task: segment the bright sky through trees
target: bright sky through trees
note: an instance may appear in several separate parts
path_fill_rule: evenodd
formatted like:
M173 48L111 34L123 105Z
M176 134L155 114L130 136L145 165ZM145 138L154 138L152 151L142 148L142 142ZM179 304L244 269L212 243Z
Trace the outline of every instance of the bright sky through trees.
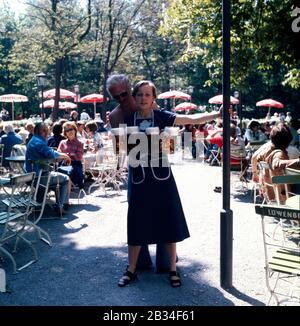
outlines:
M13 11L17 14L22 13L24 11L25 7L24 0L0 0L0 8L2 8L6 5L8 5L12 10Z

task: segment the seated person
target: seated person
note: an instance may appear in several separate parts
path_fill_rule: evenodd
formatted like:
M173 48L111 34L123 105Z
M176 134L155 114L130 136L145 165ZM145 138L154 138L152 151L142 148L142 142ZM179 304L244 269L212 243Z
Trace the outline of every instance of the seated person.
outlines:
M25 144L27 145L31 138L32 138L34 130L34 126L35 126L33 122L30 121L26 123L25 127L28 132L27 139L26 137Z
M193 159L196 159L197 155L196 150L196 134L197 130L195 126L191 124L186 124L188 125L183 126L183 128L179 130L179 134L181 134L181 138L182 150L183 150L187 147L191 149L191 151Z
M260 129L260 124L258 121L252 120L249 124L247 129L246 129L244 137L247 144L251 142L262 142L267 140L267 136L263 134L263 133Z
M220 127L217 127L213 130L209 131L209 133L206 139L209 143L209 150L208 148L209 156L207 162L211 164L216 162L218 165L221 158L220 155L220 151L223 146L223 138L222 134L223 132L223 128L219 126ZM213 155L214 154L212 152L217 153Z
M44 122L39 122L41 123L37 123L34 129L34 134L27 146L26 155L25 154L26 162L25 169L26 167L26 172L35 172L38 176L41 166L37 163L31 162L35 160L52 159L64 160L66 164L70 164L71 160L69 156L64 153L60 153L54 150L47 145L48 127ZM57 200L57 212L61 215L65 213L64 209L69 205L69 184L69 178L67 175L57 172L51 171L50 181L49 185L51 186L59 184L59 197Z
M3 166L7 168L11 168L9 162L5 158L11 156L12 149L14 145L21 144L23 143L22 137L17 134L14 130L13 126L11 123L7 123L4 127L5 135L3 135L0 139L0 143L4 145L3 152L3 156L4 160L3 161Z
M74 110L72 112L71 110L69 121L72 121L77 122L78 120L78 112Z
M6 134L3 129L4 127L2 121L1 123L1 118L0 121L0 138L4 135Z
M82 190L84 186L84 180L83 167L82 163L84 150L82 142L78 140L77 135L77 128L75 122L65 122L63 126L63 134L67 139L61 141L58 148L58 152L67 154L71 160L71 166L68 166L69 169L68 174L70 177L72 182L76 185ZM60 172L64 173L63 171Z
M263 161L269 163L271 170L271 174L267 170L263 181L267 184L271 184L271 180L272 176L276 176L285 174L285 167L291 167L299 169L300 165L299 158L291 159L288 156L287 148L292 140L292 135L288 127L282 123L279 123L278 126L273 127L270 136L270 141L259 148L253 155L251 160L252 166L252 172L253 174L252 178L254 182L259 183L259 177L257 171L257 162ZM285 203L286 197L284 186L282 185L279 189L279 197L281 203ZM267 186L267 195L270 200L275 200L275 194L272 186Z
M85 144L86 141L88 137L87 131L86 133L85 129L85 122L83 121L77 121L77 138L82 142Z
M103 147L102 137L101 136L97 131L98 127L96 123L97 122L92 121L87 123L86 123L85 127L89 137L89 141L87 142L89 145L89 149L90 149L92 153L96 153L99 149Z
M53 125L52 132L53 135L49 137L47 141L47 145L50 147L58 148L59 145L61 140L64 140L65 138L62 134L62 124L59 122L57 122Z
M235 125L236 124L231 123L230 126L230 163L231 167L233 167L237 166L241 167L242 173L240 176L240 180L242 181L246 181L246 176L248 164L246 157L245 147L245 143L241 136L237 134L237 129Z

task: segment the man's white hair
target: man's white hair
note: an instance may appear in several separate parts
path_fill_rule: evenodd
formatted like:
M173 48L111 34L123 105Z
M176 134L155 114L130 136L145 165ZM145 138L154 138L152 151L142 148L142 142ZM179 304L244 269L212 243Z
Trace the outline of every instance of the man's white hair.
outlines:
M14 131L13 125L11 123L7 123L6 125L5 123L4 129L5 133L12 132Z
M128 77L124 74L116 74L109 76L109 77L106 82L106 88L110 96L111 96L110 89L114 86L121 84L124 84L129 87L127 88L131 88L131 86Z

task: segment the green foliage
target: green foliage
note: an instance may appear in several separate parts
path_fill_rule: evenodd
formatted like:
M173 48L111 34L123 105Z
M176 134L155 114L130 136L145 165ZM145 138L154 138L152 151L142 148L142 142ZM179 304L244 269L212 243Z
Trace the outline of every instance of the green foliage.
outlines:
M198 104L207 104L208 98L222 92L222 1L204 0L99 0L91 1L91 16L87 11L88 0L28 0L27 11L20 17L15 16L12 10L7 7L0 9L0 94L13 92L27 95L30 99L28 106L38 111L38 91L36 83L36 74L41 71L46 72L49 78L49 88L53 88L57 82L57 65L58 59L62 64L59 79L62 87L72 90L75 84L80 84L80 93L84 95L93 92L104 91L107 76L115 71L128 74L133 83L142 79L153 80L161 92L171 89L187 90L187 86L194 85L192 100ZM256 101L266 97L273 97L284 102L293 112L300 104L299 94L300 80L300 60L299 33L292 32L291 25L294 18L290 15L297 2L288 0L231 0L231 87L240 91L243 104L253 108ZM87 30L90 16L92 25Z
M284 0L255 1L233 0L231 4L231 79L232 88L236 88L245 94L245 98L249 98L251 106L255 104L255 99L251 93L253 87L261 90L255 93L261 98L263 94L269 97L274 96L288 99L288 92L293 92L290 88L299 89L299 70L300 66L299 53L299 33L294 33L291 28L293 18L291 14L296 5L296 1ZM221 1L199 0L171 0L170 5L164 14L164 23L159 32L165 36L171 37L176 40L180 39L185 48L179 61L188 62L198 57L209 72L203 86L220 88L222 75L222 14ZM256 76L256 81L262 83L255 87L252 76ZM299 105L298 99L293 105Z

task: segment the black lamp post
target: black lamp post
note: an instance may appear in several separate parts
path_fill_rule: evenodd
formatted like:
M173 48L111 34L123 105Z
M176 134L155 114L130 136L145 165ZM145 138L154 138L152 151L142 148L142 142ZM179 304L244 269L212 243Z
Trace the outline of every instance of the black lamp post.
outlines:
M79 85L75 85L74 87L74 91L76 95L75 99L75 103L78 103L80 100L80 96L79 91L80 93L80 89Z
M41 88L41 97L42 101L41 106L41 117L43 122L44 120L44 96L43 98L44 87L46 86L47 76L42 72L36 75L37 81L38 86Z
M233 213L230 207L230 119L229 115L230 99L230 32L231 16L230 14L231 4L230 0L222 0L222 24L223 46L222 50L223 62L223 75L222 79L223 89L223 149L223 198L222 209L220 215L220 279L221 287L225 289L232 287L233 245Z
M194 90L194 86L191 86L191 85L187 87L187 91L190 96L191 94L191 98L192 98L192 95ZM191 99L189 100L191 101Z

